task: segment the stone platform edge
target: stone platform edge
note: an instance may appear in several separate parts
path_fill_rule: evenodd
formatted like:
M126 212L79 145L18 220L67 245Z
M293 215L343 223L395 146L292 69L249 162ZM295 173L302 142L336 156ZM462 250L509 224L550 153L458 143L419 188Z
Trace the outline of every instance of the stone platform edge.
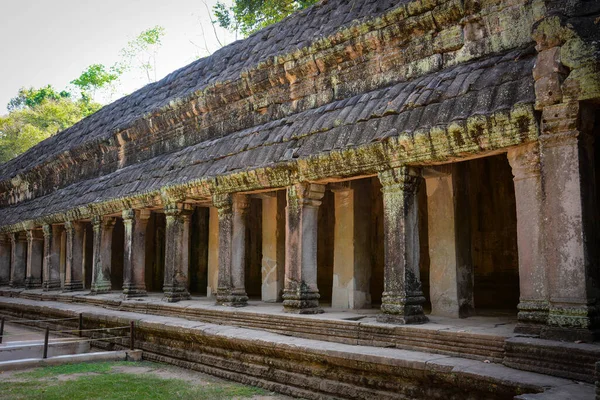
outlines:
M198 370L228 379L251 384L283 393L312 399L333 398L369 398L392 399L404 396L411 398L450 398L477 394L477 398L506 399L517 398L536 399L549 398L543 394L559 390L570 394L580 393L593 396L594 386L587 384L575 384L571 381L534 373L515 370L502 365L461 358L397 349L343 344L286 336L274 333L167 317L109 310L87 305L0 298L0 314L23 318L65 318L83 313L85 328L120 326L131 320L136 320L136 348L143 350L144 359L166 362ZM74 321L68 321L65 326L73 325Z

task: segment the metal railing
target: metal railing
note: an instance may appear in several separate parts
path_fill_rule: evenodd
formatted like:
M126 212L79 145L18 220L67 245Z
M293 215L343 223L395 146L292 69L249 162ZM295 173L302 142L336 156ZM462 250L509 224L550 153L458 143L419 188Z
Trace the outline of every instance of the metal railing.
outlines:
M60 322L78 320L78 327L75 329L51 330L49 325L45 325L44 336L43 359L47 358L48 354L48 348L50 344L59 344L93 342L101 342L115 340L121 340L121 343L112 342L123 346L124 339L128 339L129 349L134 351L135 341L135 321L130 321L129 325L114 327L100 328L84 329L83 324L83 316L81 313L76 317L53 319L36 320L16 318L8 320L4 317L0 317L0 344L2 344L4 337L15 336L20 336L39 335L40 332L5 334L5 322L15 324L38 323ZM118 330L121 331L127 330L126 335L93 337L98 334L107 333ZM61 335L75 335L79 338L67 337L54 339L50 339L50 333ZM89 333L90 338L83 339L84 335Z

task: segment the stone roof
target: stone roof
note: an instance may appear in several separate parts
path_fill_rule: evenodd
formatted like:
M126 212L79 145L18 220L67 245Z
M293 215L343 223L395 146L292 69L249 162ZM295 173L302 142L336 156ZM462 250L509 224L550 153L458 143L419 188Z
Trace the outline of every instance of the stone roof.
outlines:
M183 99L217 82L225 82L239 77L242 72L273 56L290 53L297 49L307 46L317 38L330 35L344 26L357 23L366 18L374 18L383 13L408 1L376 0L353 0L351 1L324 1L304 11L293 14L280 23L265 28L246 39L235 42L221 49L208 57L200 59L170 74L160 81L148 85L127 96L116 101L67 129L44 141L18 157L0 165L0 182L8 179L20 173L57 156L68 149L111 136L117 131L123 130L144 116L164 107L173 101Z
M168 185L175 185L244 170L289 163L315 155L368 145L402 135L412 137L415 132L437 127L445 127L456 121L463 121L474 116L489 116L512 109L517 104L533 104L535 100L532 71L535 60L535 52L527 48L485 58L456 66L434 73L334 102L222 137L208 140L172 153L164 154L100 177L70 185L45 196L0 209L0 219L6 226L86 205L158 190ZM173 74L162 83L144 89L122 104L108 106L100 112L106 115L113 108L119 122L107 122L112 128L125 123L135 116L125 114L126 103L135 102L136 95L142 104L134 105L133 115L140 115L152 102L149 98L154 98L156 106L166 99L167 92L155 97L149 95L153 88L160 92L159 86L172 87L179 78L184 79L186 69L202 65L198 62ZM66 133L59 134L52 145L60 147L60 143L78 143L103 132L100 116L89 119L73 129L72 138ZM31 162L32 154L12 163L13 168ZM297 41L286 41L286 45L297 45ZM212 79L200 72L206 82ZM341 15L330 10L327 15ZM185 95L185 89L179 88L181 95ZM237 61L238 68L242 67L241 61ZM41 153L38 148L31 154Z

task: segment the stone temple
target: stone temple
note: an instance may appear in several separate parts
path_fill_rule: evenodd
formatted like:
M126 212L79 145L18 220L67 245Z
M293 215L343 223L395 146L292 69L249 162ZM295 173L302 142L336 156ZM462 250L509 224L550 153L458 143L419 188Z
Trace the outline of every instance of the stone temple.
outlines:
M568 378L594 382L594 362L599 360L600 292L600 130L600 2L592 0L326 0L197 61L121 99L0 166L0 285L0 312L5 315L37 317L83 311L87 325L105 326L123 319L139 319L140 344L149 357L207 370L227 377L310 398L511 398L521 393L545 391L531 381ZM412 350L470 364L478 379L448 361L444 365L409 359ZM513 325L504 334L476 330L495 318ZM504 368L524 380L515 386L497 379L491 368ZM452 328L436 330L441 321ZM427 382L447 392L438 394Z

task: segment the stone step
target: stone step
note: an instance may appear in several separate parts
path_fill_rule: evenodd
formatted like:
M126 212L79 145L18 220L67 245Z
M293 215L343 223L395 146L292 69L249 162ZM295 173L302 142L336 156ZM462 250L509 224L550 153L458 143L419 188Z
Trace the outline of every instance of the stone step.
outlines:
M530 338L515 337L506 340L506 351L503 364L513 368L544 373L551 375L593 383L596 379L595 372L595 363L600 360L600 344L569 343Z
M208 373L225 378L308 399L400 399L490 399L495 400L519 398L528 399L559 389L573 398L593 398L594 386L589 384L576 384L568 380L513 369L503 365L437 354L390 348L346 344L287 336L265 331L187 320L182 318L118 311L87 305L0 298L0 312L14 317L31 318L53 315L65 318L83 313L85 328L95 328L121 326L132 320L136 320L136 347L142 349L144 359L166 362ZM65 328L75 322L65 322ZM528 393L534 397L522 397Z

